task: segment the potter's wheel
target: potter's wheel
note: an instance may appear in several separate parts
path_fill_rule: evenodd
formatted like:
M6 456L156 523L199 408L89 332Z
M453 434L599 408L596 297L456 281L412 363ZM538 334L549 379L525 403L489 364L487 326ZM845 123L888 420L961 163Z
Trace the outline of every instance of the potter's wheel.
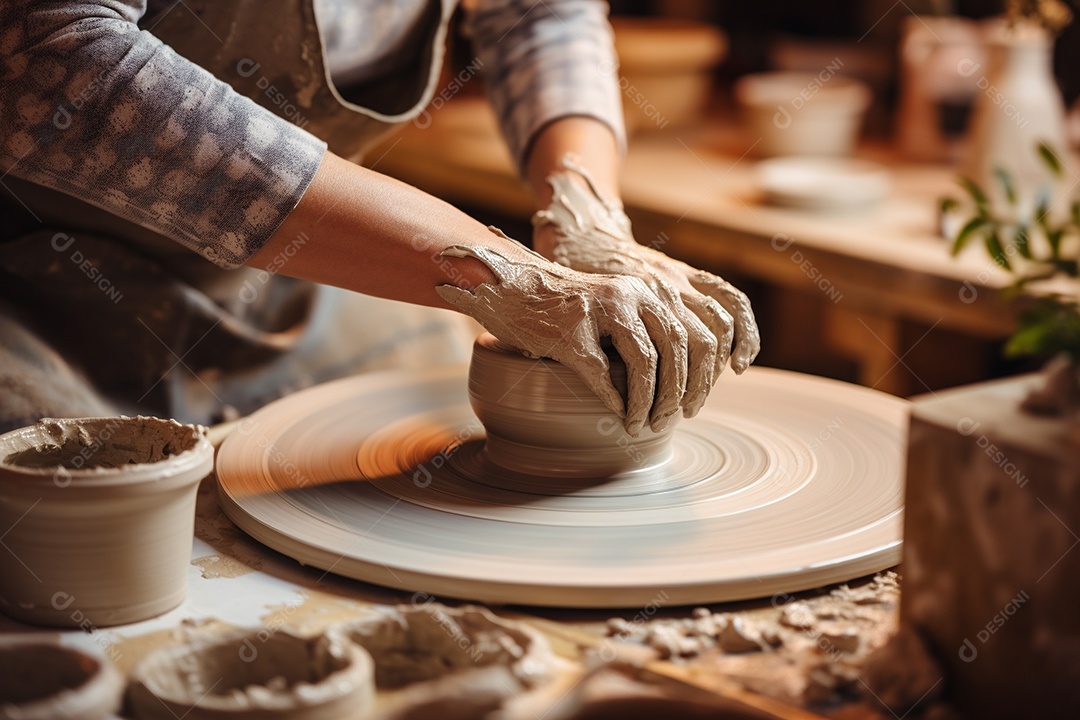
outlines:
M419 373L390 372L354 377L315 387L275 402L245 420L218 452L217 469L223 506L230 518L259 541L302 562L349 577L411 591L490 602L583 607L641 607L651 604L692 604L762 597L851 579L895 565L900 560L903 492L901 470L908 403L876 391L789 372L752 368L741 377L725 373L698 418L680 423L673 441L674 457L656 471L626 474L610 481L546 480L499 469L483 453L484 430L471 411L466 392L466 367L455 367Z

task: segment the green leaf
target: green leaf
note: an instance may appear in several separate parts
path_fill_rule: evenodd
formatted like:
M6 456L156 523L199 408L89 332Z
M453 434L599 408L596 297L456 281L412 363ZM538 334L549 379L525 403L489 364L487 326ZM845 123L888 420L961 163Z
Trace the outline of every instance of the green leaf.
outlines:
M1006 269L1011 269L1009 261L996 229L984 235L985 245L988 252L997 264Z
M959 206L959 201L951 197L945 197L940 200L939 208L940 214L944 215L956 210Z
M1044 348L1047 344L1047 337L1049 333L1049 328L1041 324L1032 324L1026 327L1018 328L1008 340L1004 349L1005 355L1011 358L1042 354Z
M1021 315L1017 330L1009 340L1004 351L1010 356L1036 355L1043 356L1066 352L1075 360L1080 358L1080 308L1074 300L1059 296L1041 297L1035 305Z
M990 223L983 217L976 217L969 220L961 229L957 234L952 247L952 254L957 255L967 244L973 236L976 231Z
M1074 203L1071 206L1071 215L1073 224L1080 230L1080 200L1072 202Z
M968 178L960 175L958 179L959 184L963 187L975 202L981 213L984 214L988 205L988 200L986 195L980 187L975 182Z
M1057 155L1047 143L1040 141L1038 144L1038 153L1048 168L1055 176L1060 177L1063 171L1063 167Z
M1027 226L1019 226L1014 234L1013 243L1020 255L1027 259L1033 259L1033 255L1030 246Z
M1051 227L1049 219L1049 207L1050 199L1048 191L1043 187L1038 192L1034 218L1036 222L1046 235L1049 236L1056 231Z
M1015 187L1011 176L1005 168L996 165L993 170L995 176L1001 185L1006 198L1010 204L1016 204L1016 198Z

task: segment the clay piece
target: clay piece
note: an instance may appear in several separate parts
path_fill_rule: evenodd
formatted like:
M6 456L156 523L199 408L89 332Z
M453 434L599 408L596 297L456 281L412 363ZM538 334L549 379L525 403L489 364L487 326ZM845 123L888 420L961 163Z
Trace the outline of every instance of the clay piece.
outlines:
M865 659L885 645L896 629L900 592L898 576L890 570L856 586L842 585L817 596L799 599L784 593L775 595L768 607L738 612L713 612L705 607L695 608L688 617L641 618L631 622L619 617L607 621L607 656L616 657L628 655L622 648L628 644L650 647L656 657L682 663L693 660L695 668L704 672L706 668L748 689L786 702L811 705L858 697L865 691L858 678Z
M1080 630L1075 599L1080 596L1079 509L1075 489L1080 486L1080 454L1069 439L1072 429L1069 415L1034 415L1020 407L1033 391L1045 390L1045 376L1027 375L952 389L920 398L912 405L907 462L904 571L905 583L900 620L916 630L942 669L947 700L960 716L986 718L1075 718L1080 716Z
M326 634L303 638L282 630L271 633L252 630L205 638L155 651L142 659L133 672L127 696L135 717L144 720L248 718L255 720L347 720L367 717L374 704L374 667L370 654L344 637Z
M203 428L150 417L118 417L48 420L0 436L0 520L7 552L0 553L0 610L24 622L56 626L92 628L127 623L156 616L179 605L186 595L198 484L212 471L214 453Z
M672 459L645 472L583 478L513 472L491 461L485 452L486 430L470 410L464 368L443 368L420 373L383 373L354 377L302 391L270 405L241 422L219 451L216 470L224 513L256 539L300 561L350 577L411 591L485 602L578 607L644 607L664 588L666 605L728 601L799 590L861 576L896 564L900 554L902 431L908 404L891 396L841 383L768 369L750 369L741 378L725 373L701 413L671 433ZM579 435L606 433L610 426L579 427Z
M0 720L54 720L61 717L70 720L105 720L119 709L123 684L120 674L113 665L103 658L91 656L77 650L41 641L4 641L0 646Z
M565 366L552 360L528 358L500 344L493 335L485 333L475 343L469 374L469 398L472 409L485 428L484 456L519 479L521 475L537 476L545 486L552 477L607 479L663 474L662 466L671 462L673 454L671 443L674 422L658 432L646 427L635 437L628 434L618 420L574 373ZM609 351L610 374L618 392L625 393L627 368L617 354Z
M448 607L418 592L413 604L391 608L337 630L369 652L374 659L376 684L380 691L398 691L385 698L379 716L380 720L414 717L481 717L551 681L558 662L545 637L524 624L500 618L484 608L474 606Z

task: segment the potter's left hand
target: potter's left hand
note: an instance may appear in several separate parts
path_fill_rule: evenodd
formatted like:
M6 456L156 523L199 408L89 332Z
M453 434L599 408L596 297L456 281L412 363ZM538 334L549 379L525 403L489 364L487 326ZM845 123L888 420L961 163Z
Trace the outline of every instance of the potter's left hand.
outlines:
M756 357L760 347L759 333L748 298L736 288L719 277L668 257L657 250L638 244L633 237L630 222L619 203L605 200L599 194L588 172L568 156L563 161L564 170L548 177L554 193L551 205L534 216L534 246L537 251L563 265L582 272L629 275L641 278L658 297L673 310L688 333L688 370L686 392L683 400L684 416L691 417L699 411L718 376L729 360L736 373L742 373Z

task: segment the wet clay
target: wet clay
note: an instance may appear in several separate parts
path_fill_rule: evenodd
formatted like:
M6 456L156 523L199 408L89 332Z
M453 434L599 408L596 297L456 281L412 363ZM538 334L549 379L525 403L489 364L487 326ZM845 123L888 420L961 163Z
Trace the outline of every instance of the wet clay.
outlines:
M204 639L155 651L142 660L134 671L128 697L135 716L141 720L246 718L276 720L343 720L366 717L374 699L373 662L367 652L343 637L325 635L303 638L282 630L271 632L263 630L237 633L223 638Z
M199 430L194 426L145 418L119 418L84 419L78 422L44 419L28 429L0 461L5 464L26 468L63 468L69 470L100 468L116 468L133 464L156 463L194 448L201 436Z
M546 357L558 361L576 373L608 409L623 418L628 432L635 436L648 421L658 431L680 408L686 381L685 331L671 311L638 277L587 274L565 268L523 248L511 258L487 246L452 246L443 251L442 256L474 258L484 263L497 279L497 283L480 285L471 292L449 284L436 288L443 299L484 326L493 335L532 358ZM628 367L626 400L612 384L608 360L600 339L608 337Z
M76 650L46 643L5 643L0 644L0 718L16 720L53 720L58 717L73 720L103 720L119 709L123 681L116 669L104 659L92 657Z
M553 251L555 262L583 272L627 275L639 278L674 311L688 335L688 384L685 408L688 417L693 417L703 404L716 377L727 363L730 354L732 367L739 374L755 359L760 347L760 336L748 298L731 284L718 277L671 258L653 247L642 246L634 239L630 222L620 203L602 198L590 172L569 152L561 161L563 170L548 177L553 193L551 205L533 216L533 225L552 226L558 239Z
M0 553L0 610L28 623L89 629L147 619L177 606L186 595L193 534L195 500L198 483L213 470L213 451L202 428L149 417L46 420L0 436L0 525L7 528L4 539L7 552Z

